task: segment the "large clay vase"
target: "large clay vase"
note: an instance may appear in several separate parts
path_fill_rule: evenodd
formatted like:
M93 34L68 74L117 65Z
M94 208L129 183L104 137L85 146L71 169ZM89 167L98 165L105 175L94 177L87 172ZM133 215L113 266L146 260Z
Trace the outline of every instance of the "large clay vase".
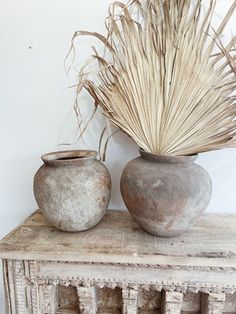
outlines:
M200 217L207 207L211 198L212 190L211 180L207 172L194 162L198 156L182 156L178 157L154 155L140 150L141 156L129 162L123 172L121 179L121 192L125 203L132 217L139 223L142 228L151 233L158 236L165 237L177 236L188 230L195 221Z
M66 151L52 153L42 156L44 164L37 172L34 179L34 194L39 207L43 212L49 221L57 228L64 231L73 232L85 230L95 226L103 217L107 209L110 197L111 189L111 181L110 176L106 168L100 161L96 160L97 151Z

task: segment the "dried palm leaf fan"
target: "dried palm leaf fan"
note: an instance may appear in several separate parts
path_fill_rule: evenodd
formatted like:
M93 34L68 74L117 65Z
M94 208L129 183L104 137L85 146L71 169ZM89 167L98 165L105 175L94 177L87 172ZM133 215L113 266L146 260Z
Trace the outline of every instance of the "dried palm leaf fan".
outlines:
M234 74L236 75L236 35L235 38L234 36L228 45L229 46L224 47L224 46L221 40L219 38L219 46L222 52L226 58L231 69ZM220 55L219 53L218 56Z
M105 53L100 55L94 47L93 61L97 62L99 68L97 72L92 74L83 67L80 72L78 86L78 94L84 87L95 100L95 107L101 107L109 122L127 134L144 150L155 154L179 156L195 154L201 152L229 147L235 145L236 129L236 107L232 93L236 86L235 77L223 54L219 55L215 51L218 47L216 39L221 35L236 6L235 0L218 29L212 32L211 21L217 0L210 1L206 12L202 13L202 0L196 0L192 6L192 0L168 0L164 1L152 0L143 1L133 0L127 4L117 1L111 5L106 23L107 29L107 35L82 31L76 32L72 41L78 36L85 35L94 36L100 40L105 47ZM79 113L78 103L75 110Z

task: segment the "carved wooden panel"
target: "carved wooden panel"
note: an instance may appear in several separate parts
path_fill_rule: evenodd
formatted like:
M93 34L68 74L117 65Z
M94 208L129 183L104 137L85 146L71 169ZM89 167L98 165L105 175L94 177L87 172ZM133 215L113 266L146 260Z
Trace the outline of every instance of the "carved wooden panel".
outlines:
M105 286L103 288L99 288L97 293L98 305L98 313L115 314L121 313L123 304L122 301L122 289L118 287L113 288L109 288Z
M236 292L230 289L226 295L222 288L216 293L211 292L209 288L203 287L195 292L191 291L191 286L176 286L147 285L129 285L125 284L121 281L112 282L100 281L98 282L82 278L71 276L60 278L60 272L56 278L47 274L43 279L43 274L38 272L41 268L38 266L43 262L4 260L4 274L7 314L28 314L32 313L43 314L74 314L78 313L91 314L99 313L108 314L116 314L120 313L133 314L152 314L156 313L179 314L236 314ZM52 265L56 271L58 265L53 262L45 262ZM65 267L64 263L59 266ZM96 268L97 264L92 266ZM35 263L34 267L31 266Z
M180 314L181 312L183 300L183 293L179 292L174 292L164 291L162 301L162 312L165 314Z
M224 303L223 313L232 314L236 314L236 293L232 293L234 294L227 294L226 297L226 301Z
M139 290L138 305L139 313L142 314L147 314L145 313L152 314L160 314L161 312L161 298L162 296L160 291L152 289L151 287L146 287L146 289L144 288L140 288Z
M195 293L189 292L184 294L183 299L181 311L181 314L201 314L201 309L202 293Z
M128 214L118 211L107 213L103 222L97 227L87 232L76 234L69 234L57 231L43 218L40 212L35 213L25 223L15 230L0 243L0 256L4 257L3 264L6 306L6 314L111 314L220 314L236 314L236 216L212 215L205 216L195 228L189 234L173 239L160 239L145 233L131 219Z
M222 314L223 312L226 297L224 293L219 294L213 293L209 293L204 295L202 301L203 301L202 305L203 310L202 313L205 314Z
M74 286L68 285L70 286L57 285L57 312L60 313L64 313L66 310L67 312L69 311L77 313L80 313L79 300L78 294L77 292L77 288Z

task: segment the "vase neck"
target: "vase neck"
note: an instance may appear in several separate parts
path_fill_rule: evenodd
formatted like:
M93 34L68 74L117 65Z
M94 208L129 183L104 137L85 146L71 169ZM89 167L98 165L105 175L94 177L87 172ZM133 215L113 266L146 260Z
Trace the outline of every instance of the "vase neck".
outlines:
M139 149L140 154L143 159L147 159L147 160L159 162L164 163L186 163L194 163L194 161L198 158L198 154L194 155L184 156L174 156L160 155L147 152L142 149Z
M81 166L89 164L95 161L97 155L97 151L85 150L73 150L71 151L62 151L54 152L47 154L46 154L41 157L44 163L49 166L60 166L79 165Z

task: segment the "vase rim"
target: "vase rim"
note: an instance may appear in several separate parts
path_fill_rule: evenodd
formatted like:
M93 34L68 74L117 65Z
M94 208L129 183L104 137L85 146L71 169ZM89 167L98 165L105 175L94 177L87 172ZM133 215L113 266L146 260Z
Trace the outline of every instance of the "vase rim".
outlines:
M58 151L45 154L41 156L42 161L47 165L52 166L60 166L73 165L77 164L82 165L89 163L95 160L97 155L97 151L89 150L70 150L66 151Z
M182 155L178 156L164 155L156 154L144 151L142 148L139 148L139 152L142 158L165 163L192 163L197 159L199 155L198 154L190 155Z

